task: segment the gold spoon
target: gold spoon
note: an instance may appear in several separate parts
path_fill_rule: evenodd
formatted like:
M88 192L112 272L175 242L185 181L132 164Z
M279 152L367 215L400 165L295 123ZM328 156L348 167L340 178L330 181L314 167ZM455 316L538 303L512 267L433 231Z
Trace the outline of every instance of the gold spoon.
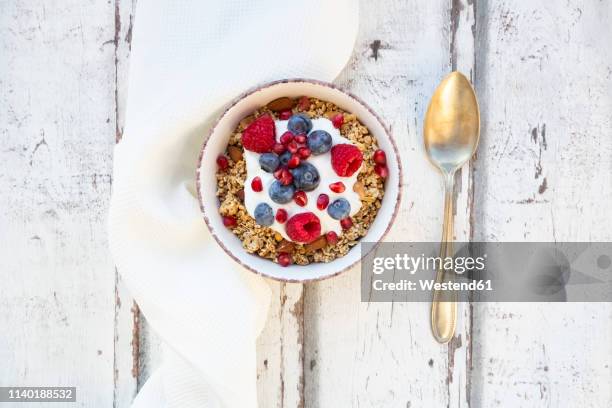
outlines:
M424 137L425 149L431 162L438 167L444 178L445 195L444 206L444 219L440 255L442 259L453 256L453 231L454 217L452 200L455 172L472 157L478 145L480 129L480 118L478 104L474 90L466 77L458 72L452 72L441 82L431 99L424 121ZM446 343L453 337L456 324L457 307L455 294L448 295L438 291L434 291L431 314L432 332L438 342ZM436 282L445 282L452 272L442 268L437 271Z

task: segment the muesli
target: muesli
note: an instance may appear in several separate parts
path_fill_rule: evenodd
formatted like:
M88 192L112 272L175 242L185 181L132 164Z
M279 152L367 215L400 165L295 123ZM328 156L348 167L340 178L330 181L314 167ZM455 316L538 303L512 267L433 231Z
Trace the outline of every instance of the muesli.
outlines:
M385 152L379 149L376 140L354 114L346 112L329 102L304 96L299 98L283 97L270 102L241 121L231 136L225 154L217 157L217 194L219 201L219 212L224 224L240 239L246 251L271 260L283 266L292 264L305 265L314 262L329 262L344 255L366 234L380 207L384 192L384 181L388 174Z

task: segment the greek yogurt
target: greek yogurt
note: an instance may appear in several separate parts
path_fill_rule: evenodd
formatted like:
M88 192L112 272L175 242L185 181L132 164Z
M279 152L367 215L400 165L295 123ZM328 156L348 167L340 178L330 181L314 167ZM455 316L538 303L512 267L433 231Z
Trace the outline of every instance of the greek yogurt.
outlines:
M253 218L255 209L259 203L267 203L273 210L275 215L279 208L286 209L289 218L296 214L306 212L312 212L319 218L321 226L321 235L333 230L339 237L343 231L339 220L334 219L328 214L327 209L319 210L316 203L320 194L328 194L330 205L335 199L342 197L350 203L350 216L355 215L361 207L361 201L359 195L353 191L353 187L362 168L349 177L338 176L332 167L330 152L315 156L311 155L306 161L316 167L320 176L320 182L317 188L312 191L306 193L308 201L304 207L300 206L292 200L285 204L279 204L271 200L268 191L275 179L272 173L265 172L259 165L259 154L245 149L244 154L247 173L244 192L244 203L247 211ZM312 119L313 130L324 130L332 136L332 145L341 144L355 144L340 135L339 130L335 128L330 120L325 118ZM287 131L288 120L275 120L275 130L277 143L282 134ZM285 231L285 223L281 224L275 220L270 227L283 236L287 240L291 241ZM259 192L253 191L250 184L256 176L262 180L263 190ZM328 186L336 182L343 182L346 188L343 193L335 193Z

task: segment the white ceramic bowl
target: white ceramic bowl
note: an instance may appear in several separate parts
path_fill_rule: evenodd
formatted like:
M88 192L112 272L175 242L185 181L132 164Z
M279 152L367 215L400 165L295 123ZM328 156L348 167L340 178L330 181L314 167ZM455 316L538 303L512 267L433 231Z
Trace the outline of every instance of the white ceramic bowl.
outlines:
M361 100L331 84L307 79L291 79L264 84L240 96L224 112L213 127L202 148L197 171L197 186L200 204L205 220L214 238L227 254L244 267L254 272L277 280L293 282L301 282L324 279L341 273L360 261L362 257L361 246L357 245L350 250L347 255L327 263L314 263L306 266L294 265L283 267L266 259L247 253L243 248L239 239L223 225L221 217L218 212L219 203L216 194L216 157L225 152L229 138L240 121L258 108L279 97L298 97L304 95L332 102L348 112L355 114L377 140L380 148L386 152L389 175L386 181L384 198L374 222L363 240L370 242L379 242L388 231L397 213L401 194L401 166L396 145L391 136L377 115Z

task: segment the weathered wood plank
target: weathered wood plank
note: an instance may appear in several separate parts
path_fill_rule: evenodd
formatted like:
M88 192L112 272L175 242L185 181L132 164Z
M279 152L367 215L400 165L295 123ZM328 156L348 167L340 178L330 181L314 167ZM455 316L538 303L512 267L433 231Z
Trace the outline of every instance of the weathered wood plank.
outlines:
M610 2L570 1L560 4L543 1L521 2L514 1L478 5L478 20L476 80L483 113L483 141L475 167L475 240L508 241L608 241L612 238L609 221L612 210L612 53L608 39L612 38ZM474 305L474 329L472 397L475 406L584 407L612 406L610 388L612 345L612 305L603 303L539 304L490 303Z
M465 386L467 345L465 334L460 333L450 347L437 344L430 333L430 303L360 303L359 270L353 270L333 280L307 285L305 301L306 395L307 406L397 407L462 405L468 398L459 390ZM383 8L377 2L361 2L361 24L354 57L339 82L361 97L382 115L394 134L404 158L405 182L402 208L393 230L388 239L394 241L438 241L441 235L442 197L441 177L425 158L422 140L422 119L431 95L439 82L451 69L451 3L445 2L388 1ZM468 189L469 171L461 178L464 187L457 196L457 233L469 236ZM461 30L454 46L456 51L471 40L463 37L463 27L470 22L462 13ZM461 59L462 66L470 64Z
M130 303L129 315L125 316L117 325L116 332L125 334L117 336L128 340L131 348L131 355L116 355L116 365L123 365L124 370L129 367L133 378L127 380L128 385L123 381L117 381L116 388L127 388L124 398L126 402L116 402L116 406L126 406L133 399L134 390L138 391L150 376L161 364L162 358L162 343L158 336L148 324L146 318L141 314L137 304L132 299L127 289L122 283L120 275L117 276L117 292ZM129 76L129 64L133 26L135 20L136 0L115 0L115 98L116 108L115 112L116 124L115 132L117 143L122 139L125 120L125 113ZM116 339L117 343L121 339Z
M259 407L304 407L303 371L304 359L303 340L304 336L303 315L303 284L287 284L269 281L272 291L272 300L267 324L259 338L257 346L258 364L258 389Z
M114 394L114 407L128 407L131 403L136 394L141 373L140 353L141 343L141 317L139 309L122 281L118 271L115 271L116 277L115 290L116 294L115 313ZM114 105L115 109L113 121L115 126L114 135L117 142L121 139L124 120L127 86L129 59L131 44L131 35L135 4L135 0L114 0L114 37L112 41L114 48Z
M0 385L54 385L77 386L78 402L70 406L112 406L114 401L114 353L130 353L130 348L114 342L113 330L116 321L114 267L107 249L106 216L111 184L112 150L115 141L114 6L111 2L64 1L51 4L45 2L12 1L0 3L0 46L3 62L0 66L0 160L2 167L0 182L1 277L4 289L0 298L0 361Z
M0 25L7 30L0 43L6 63L0 67L0 127L2 171L0 182L1 275L7 291L0 297L0 325L9 335L0 336L0 385L76 385L79 389L79 406L125 406L160 359L158 339L140 318L122 284L113 277L113 264L106 250L105 216L111 185L111 155L114 139L121 135L133 3L118 0L114 3L67 2L59 6L19 1L0 3ZM406 156L406 184L402 214L390 239L438 240L441 220L441 186L435 170L425 161L421 147L421 121L429 96L442 76L455 67L475 78L483 112L483 140L474 173L463 171L457 198L456 238L483 240L610 240L607 217L612 211L611 52L603 39L610 37L610 4L572 2L558 8L542 3L507 2L491 5L460 0L449 2L387 2L384 8L363 1L361 29L354 58L339 82L369 102L386 119ZM358 270L337 279L306 286L273 283L276 303L258 345L260 404L265 407L322 406L467 406L471 402L473 406L612 406L609 386L612 349L612 306L604 304L535 305L515 304L479 304L461 309L458 335L448 348L434 343L429 331L429 304L360 304ZM477 26L477 44L473 47L473 24Z
M470 392L472 360L472 306L468 303L459 303L457 311L457 329L455 335L448 345L448 370L447 379L449 400L448 405L455 407L470 407L471 398ZM451 30L450 37L450 53L451 69L460 71L474 83L475 54L474 50L476 27L476 12L477 4L475 0L452 0L451 4L450 17ZM456 175L455 194L455 239L460 242L467 242L471 240L473 232L472 204L473 200L473 165L471 161Z
M140 315L138 307L134 302L129 294L126 287L122 284L118 272L115 272L116 276L115 287L115 314L114 337L114 374L113 407L128 407L136 394L140 369L139 358L139 349L140 345L139 326Z
M286 285L271 281L274 297L268 322L258 343L258 381L260 405L267 407L279 406L284 407L303 406L303 355L302 342L303 336L302 285ZM127 335L127 327L138 336L132 336L131 341L136 355L129 360L137 377L137 389L141 388L149 377L160 365L163 358L161 340L138 312L137 306L133 305L131 317L123 325ZM116 76L117 88L116 98L117 106L117 123L116 133L119 140L123 134L124 110L127 87L127 68L129 64L129 53L136 0L122 1L116 0L115 24L118 28L115 39L117 72ZM119 279L119 289L125 291ZM129 298L129 293L125 292L124 297ZM125 384L118 384L122 388Z

